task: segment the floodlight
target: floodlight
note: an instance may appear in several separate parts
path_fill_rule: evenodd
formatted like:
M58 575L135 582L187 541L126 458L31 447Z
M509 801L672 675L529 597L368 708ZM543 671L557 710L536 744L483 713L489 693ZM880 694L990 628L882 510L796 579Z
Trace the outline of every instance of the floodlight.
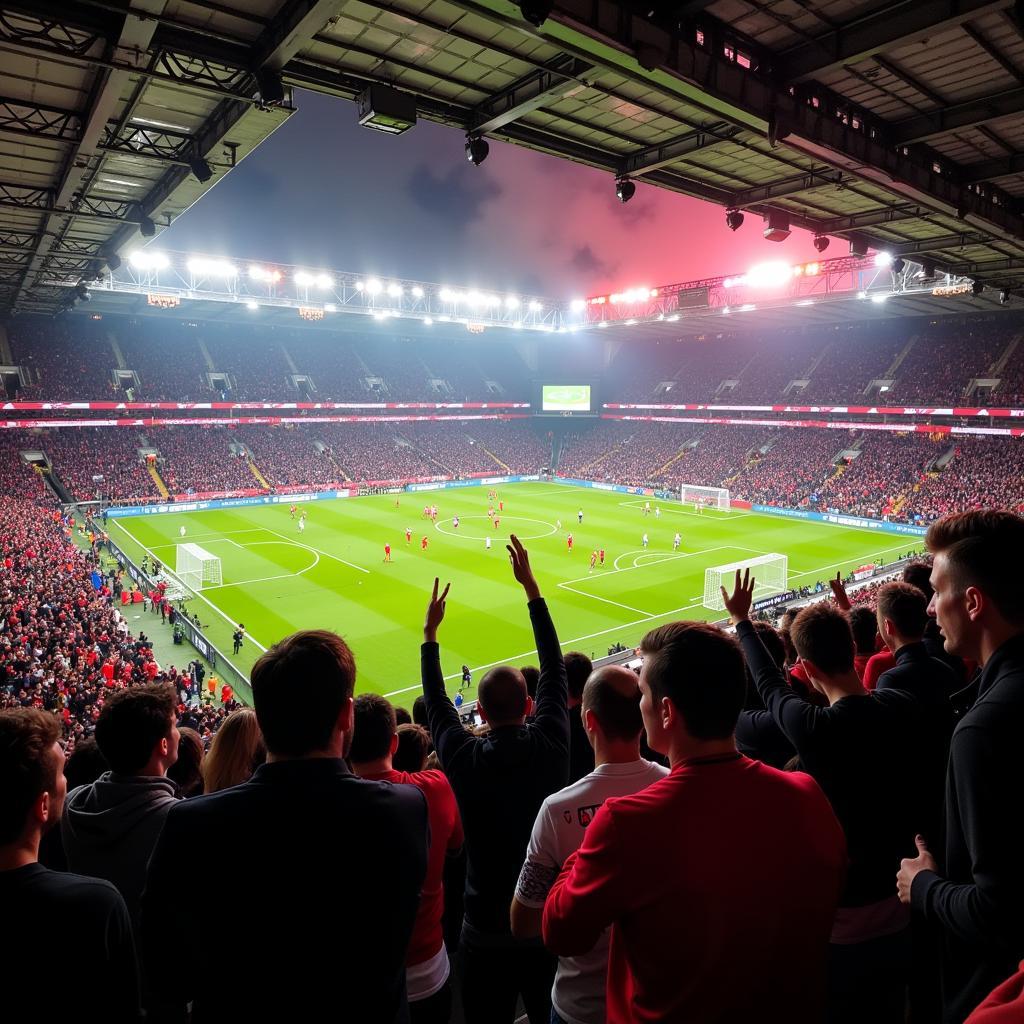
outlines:
M635 194L636 186L634 182L628 177L621 177L616 180L616 195L620 202L624 204L630 201Z
M412 295L416 298L421 298L424 296L424 292L423 288L417 285L411 289Z
M581 299L573 299L570 304L570 311L577 313L582 312L585 308L585 300Z
M517 296L512 295L505 297L505 304L508 309L514 309L519 307L520 303L520 299Z
M73 289L73 300L76 302L87 302L91 300L91 294L83 281L79 281Z
M382 291L383 287L382 283L376 279L371 279L366 282L366 291L371 295L377 295Z
M465 147L465 151L467 160L476 166L481 165L486 159L489 153L489 145L485 139L479 136L467 136Z
M254 300L247 300L245 304L246 308L251 311L256 311L259 307L258 303Z
M139 230L142 237L149 238L154 237L156 230L156 226L153 220L146 216L142 216L139 222Z
M395 298L401 297L403 293L403 288L396 283L390 283L387 287L387 294L392 297Z
M139 250L130 254L129 261L135 268L142 270L157 270L166 268L170 263L169 259L164 253L145 250Z
M554 4L545 0L521 0L518 4L523 18L532 25L539 28L551 13Z
M999 300L1000 304L1004 305L1008 303L1010 299L1010 293L1008 289L1002 289L999 294Z
M830 241L828 237L823 235L815 235L812 243L817 252L822 253L828 248Z
M204 159L200 157L196 157L189 161L189 166L192 173L201 184L208 182L213 176L213 169L209 163Z
M531 300L528 305L529 312L537 313L541 312L543 307L542 307L541 303L536 300Z
M726 213L726 223L728 228L733 231L737 230L743 225L745 218L743 212L737 209L729 209Z
M887 267L891 265L893 261L893 257L892 254L886 251L880 251L875 254L874 261L875 265L879 267Z

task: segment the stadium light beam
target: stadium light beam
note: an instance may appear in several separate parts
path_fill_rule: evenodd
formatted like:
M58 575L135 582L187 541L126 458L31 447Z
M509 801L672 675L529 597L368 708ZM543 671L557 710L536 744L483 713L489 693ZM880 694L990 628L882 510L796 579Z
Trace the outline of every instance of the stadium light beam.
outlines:
M152 252L144 250L140 250L129 254L129 262L136 268L140 270L158 270L167 268L170 264L169 258L163 252Z

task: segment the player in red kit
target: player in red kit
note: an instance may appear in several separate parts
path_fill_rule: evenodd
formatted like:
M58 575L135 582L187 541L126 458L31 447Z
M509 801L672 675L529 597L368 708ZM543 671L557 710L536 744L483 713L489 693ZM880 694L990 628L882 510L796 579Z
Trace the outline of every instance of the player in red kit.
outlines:
M290 516L294 521L296 514L297 506L293 505L290 508Z
M572 553L574 543L574 539L571 531L567 536L567 544L568 552Z
M599 557L600 565L604 566L605 558L605 549L600 549L598 553Z
M500 502L499 500L499 512L503 512L504 503L502 499Z
M421 550L426 552L428 545L428 540L427 536L423 536L421 542Z
M500 517L496 517L493 521L494 527L496 531L500 523Z
M411 542L412 533L411 528L406 527L405 533L407 544Z
M385 554L384 563L391 562L391 547L389 543L384 544L384 550Z

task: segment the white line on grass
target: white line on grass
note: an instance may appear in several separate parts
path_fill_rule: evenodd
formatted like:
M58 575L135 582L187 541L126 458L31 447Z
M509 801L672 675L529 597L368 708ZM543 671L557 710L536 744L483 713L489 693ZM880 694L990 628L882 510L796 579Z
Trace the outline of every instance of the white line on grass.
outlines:
M789 578L794 579L816 574L831 569L835 569L843 563L840 561L815 569L799 572L790 572ZM906 545L901 545L875 551L875 554L881 555L893 551L900 551L905 550ZM868 560L871 555L866 555L861 557Z
M237 627L237 622L215 605L200 592L189 591L204 602L215 612L227 621L233 627ZM153 551L145 545L121 524L118 518L113 518L113 524L117 526L136 544L153 557L156 557ZM257 640L247 630L246 635L249 640L262 651L266 652L268 648Z
M613 605L620 608L642 615L651 616L650 612L609 599L585 592L572 587L565 583L559 583L558 587L565 590L590 599Z
M714 508L707 509L703 512L698 512L683 508L673 508L666 502L660 506L663 512L700 518L708 516L713 519L726 520L737 519L747 517L755 513L744 510L725 510ZM630 500L617 503L622 506L643 508L644 500ZM646 518L654 518L656 522L659 518L654 516L653 512ZM711 513L720 513L712 516Z
M618 625L566 641L559 641L562 648L650 621L701 607L698 603L685 606ZM507 657L503 659L470 668L473 673L499 665L506 664L536 654L536 648L531 650ZM390 692L383 696L390 697L421 689L420 684ZM446 680L450 679L461 678L461 671L442 677Z
M304 574L320 563L320 557L314 550L314 560L304 568L291 573L285 573L266 577L237 581L221 585L217 587L207 587L208 591L278 580L295 578ZM300 546L287 541L275 541L260 541L248 542L247 547L262 545L275 545Z
M294 541L275 530L268 528L262 528L267 532L271 533L280 538L286 542L305 549L316 554L320 554L366 574L370 574L370 570L323 550L311 546L302 542Z

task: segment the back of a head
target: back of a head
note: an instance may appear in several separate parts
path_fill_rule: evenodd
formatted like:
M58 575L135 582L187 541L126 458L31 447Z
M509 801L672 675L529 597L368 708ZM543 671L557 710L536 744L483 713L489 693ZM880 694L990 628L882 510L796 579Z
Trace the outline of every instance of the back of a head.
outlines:
M494 727L522 722L526 714L528 693L527 684L522 671L511 666L497 666L486 673L478 686L478 701L490 725Z
M791 639L800 659L813 663L825 676L835 676L854 671L854 642L850 621L845 613L826 601L821 601L803 608L794 621L791 630Z
M1005 510L981 510L954 514L933 523L926 534L926 545L933 555L942 554L945 558L952 586L959 594L973 586L986 596L1002 619L1013 626L1024 626L1024 592L1018 582L1024 574L1024 517Z
M398 745L393 758L393 767L396 771L417 772L424 770L431 747L430 735L424 727L416 724L402 724L397 728Z
M396 722L399 725L412 723L412 718L410 712L405 708L396 706L394 710Z
M878 628L875 614L867 605L857 605L848 612L851 629L853 635L856 653L862 655L875 653Z
M183 726L179 730L180 736L177 761L167 770L167 776L177 784L182 794L187 797L203 793L202 763L205 751L202 739L196 730Z
M567 678L567 690L569 701L576 704L581 701L584 688L593 670L593 666L590 658L582 652L572 651L564 655L564 662Z
M620 665L609 665L595 670L585 684L582 695L582 713L592 712L604 736L611 741L638 741L643 727L643 721L640 709L640 690L637 676L632 670Z
M917 560L906 565L903 570L902 577L903 581L919 589L930 602L934 592L930 580L932 566L929 561Z
M286 757L302 757L327 748L341 712L352 695L356 674L356 667L353 653L341 637L327 630L311 630L293 634L276 644L263 654L253 667L251 678L255 710L269 753Z
M154 683L125 688L112 694L105 702L96 723L95 736L100 750L113 773L121 775L137 775L145 768L160 740L169 735L177 708L177 696L172 683Z
M908 583L896 581L886 584L880 588L877 597L877 612L879 620L890 620L896 633L910 640L919 640L924 634L928 619L927 610L928 600L923 592Z
M426 705L426 701L425 696L421 695L414 700L412 710L412 718L414 723L425 728L429 727Z
M754 621L753 628L777 667L781 669L786 665L786 650L784 641L779 632L770 623L763 621Z
M531 666L523 666L520 670L522 676L525 682L527 693L530 698L535 699L539 685L540 671L537 666L529 665Z
M209 751L202 763L202 771L206 793L217 792L246 782L266 759L267 750L256 714L252 709L243 708L233 712L226 718L213 738Z
M18 839L25 828L30 809L43 792L55 792L61 764L59 759L51 755L51 750L60 737L60 724L52 713L29 707L0 712L0 845L6 845Z
M745 687L744 662L737 640L711 624L702 622L673 622L651 631L643 639L640 646L644 657L642 673L656 703L667 697L680 712L687 731L694 739L704 741L728 738L733 734L744 701Z
M69 792L78 786L90 784L96 780L110 768L99 748L94 735L77 740L73 751L65 763L64 771Z
M377 694L367 693L357 697L354 702L353 733L349 756L352 763L361 764L377 761L389 754L392 740L397 730L395 709L387 699Z

